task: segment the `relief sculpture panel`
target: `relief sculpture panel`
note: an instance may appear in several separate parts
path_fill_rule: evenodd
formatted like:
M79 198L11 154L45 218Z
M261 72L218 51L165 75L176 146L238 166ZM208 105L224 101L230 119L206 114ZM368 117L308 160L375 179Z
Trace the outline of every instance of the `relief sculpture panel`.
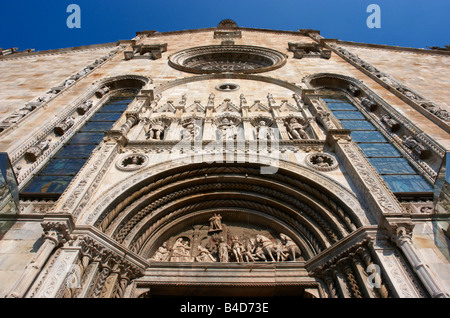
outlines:
M209 224L197 224L170 237L159 246L148 261L153 262L198 262L202 263L209 262L231 263L242 262L272 262L299 261L303 260L300 249L296 243L287 235L262 226L246 224L241 224L233 222L222 223L222 215L214 213L209 219Z

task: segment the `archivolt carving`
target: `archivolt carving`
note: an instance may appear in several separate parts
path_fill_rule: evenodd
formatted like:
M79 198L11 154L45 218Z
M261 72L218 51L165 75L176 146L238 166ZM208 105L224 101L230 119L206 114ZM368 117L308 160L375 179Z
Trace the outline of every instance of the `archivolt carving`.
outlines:
M94 202L86 209L92 212L84 216L84 223L91 224L95 223L97 226L101 226L104 231L125 205L140 197L144 193L152 189L165 183L170 179L179 178L183 175L190 174L187 170L183 174L172 177L167 175L171 169L178 167L180 168L188 162L195 162L195 156L190 159L183 158L177 159L167 163L163 163L142 169L138 174L134 174L108 189L105 190L101 200ZM280 169L286 169L299 176L296 180L292 179L296 186L300 189L305 189L312 192L318 199L324 202L329 202L331 199L340 201L341 208L335 206L333 210L337 213L341 210L345 209L348 213L352 213L356 219L355 221L360 224L370 224L374 219L363 211L358 200L354 195L334 181L324 176L318 175L307 168L284 161L280 159L279 163ZM126 201L120 200L115 204L116 208L113 209L111 204L117 200L122 193L128 192L138 184L141 184L141 190L129 196ZM312 181L312 184L319 184L332 193L327 195L327 191L317 190L309 185ZM159 174L159 176L154 183L147 185L145 180L150 180ZM247 157L246 162L250 162ZM280 177L278 173L274 175Z

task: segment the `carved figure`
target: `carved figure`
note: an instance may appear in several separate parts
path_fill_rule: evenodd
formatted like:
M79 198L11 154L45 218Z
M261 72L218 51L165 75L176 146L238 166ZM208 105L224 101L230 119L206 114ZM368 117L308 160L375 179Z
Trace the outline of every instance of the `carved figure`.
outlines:
M254 262L255 260L255 259L254 255L256 246L255 241L256 240L252 238L248 240L244 247L242 252L244 260L247 262Z
M220 262L227 263L229 262L229 251L230 247L225 240L223 236L221 236L220 239L218 246L218 248L219 258Z
M177 239L172 248L172 254L170 259L171 263L172 261L181 262L187 261L187 262L191 261L190 252L190 247L187 241L184 241L181 237Z
M37 145L30 148L25 154L25 159L32 162L36 161L38 157L42 155L47 148L48 148L51 141L51 139L49 139L44 141L43 141L38 144Z
M196 257L196 261L199 262L216 262L216 259L213 257L208 249L200 245L198 247L199 253Z
M243 262L243 257L242 252L243 248L242 244L239 240L237 236L235 236L234 238L233 236L231 248L235 258L237 262Z
M267 260L266 255L268 255L269 256L271 261L275 262L275 257L274 259L273 254L276 254L276 251L274 243L269 239L266 237L262 235L258 234L256 237L256 241L261 248L261 250L258 256L260 257L262 256L266 262Z
M210 223L210 226L209 231L221 231L222 229L222 222L221 224L222 216L219 214L215 214L209 219Z
M407 147L411 149L415 154L419 156L419 158L424 159L430 155L430 151L416 140L411 136L405 137L407 136L403 136L403 144Z
M296 118L292 118L287 125L288 131L292 135L293 139L308 139L309 137L306 132L305 130L309 127L309 121L304 125L302 125L298 122Z
M237 128L233 121L228 119L229 118L224 118L221 125L219 127L219 134L223 140L235 140L237 136Z
M165 127L161 121L157 121L150 126L148 131L146 135L147 139L149 139L162 140L164 136L164 131L167 127L166 125Z
M274 137L272 129L270 127L266 126L266 122L264 121L260 121L260 124L257 130L257 137L259 140L263 140L274 139Z
M328 129L332 127L331 121L329 115L330 117L330 113L326 111L320 107L317 108L316 119L317 121L322 124L322 126L326 129Z
M170 254L170 252L167 247L167 242L164 242L161 247L159 247L157 251L155 253L152 258L149 259L149 261L157 261L161 262L168 261Z
M297 255L300 256L301 254L301 252L299 248L292 239L288 236L282 233L280 235L281 241L283 244L286 251L287 249L288 254L290 257L291 261L296 261L296 257Z

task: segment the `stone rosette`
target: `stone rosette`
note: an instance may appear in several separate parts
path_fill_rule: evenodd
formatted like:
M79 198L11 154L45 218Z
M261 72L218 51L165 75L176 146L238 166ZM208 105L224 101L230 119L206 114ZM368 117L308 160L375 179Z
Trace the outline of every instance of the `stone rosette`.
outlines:
M119 158L116 162L116 167L118 170L125 171L134 171L142 168L146 166L148 162L148 158L146 155L142 154L129 154Z
M320 152L321 153L312 153L307 155L305 159L305 162L307 166L319 171L326 172L331 171L337 169L338 166L338 162L335 157L329 154ZM322 158L322 162L319 163L320 159L318 158Z

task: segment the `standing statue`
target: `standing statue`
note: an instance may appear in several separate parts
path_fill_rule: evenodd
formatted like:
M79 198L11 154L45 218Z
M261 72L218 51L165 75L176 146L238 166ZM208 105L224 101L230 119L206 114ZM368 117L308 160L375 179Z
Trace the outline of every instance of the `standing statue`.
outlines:
M308 139L309 137L306 132L305 130L309 127L310 123L308 120L305 125L301 125L296 118L292 118L287 125L286 123L288 132L292 135L293 139Z
M237 262L243 262L243 258L242 253L243 248L242 244L239 240L237 236L235 236L234 238L233 236L231 247L232 251Z
M223 236L220 237L220 243L219 241L218 248L219 258L220 262L227 263L229 262L229 251L230 247L225 240Z
M224 118L220 126L219 127L219 132L222 140L235 140L237 136L237 128L233 121L228 119L229 118Z
M316 119L317 121L322 124L322 125L325 129L329 129L333 126L332 125L330 117L330 112L325 111L323 108L319 107L317 108Z
M261 122L260 120L260 124L257 130L257 139L259 140L263 140L274 139L272 128L266 126L266 122L262 120Z

